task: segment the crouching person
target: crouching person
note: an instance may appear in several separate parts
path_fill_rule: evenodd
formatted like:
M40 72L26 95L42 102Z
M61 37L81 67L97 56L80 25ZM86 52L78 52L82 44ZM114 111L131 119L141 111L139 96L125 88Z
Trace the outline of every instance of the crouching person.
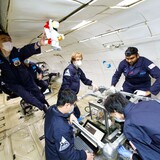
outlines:
M75 102L77 101L77 97L75 93L69 89L65 89L59 93L57 103L49 108L46 114L45 123L45 150L46 160L93 160L94 157L93 154L83 150L76 150L74 147L74 136L73 129L71 124L73 120L77 121L77 119L72 113L74 109Z
M142 160L156 160L160 159L160 122L160 103L154 100L147 101L143 101L136 104L132 103L120 93L116 93L107 97L104 103L104 105L109 114L113 117L120 120L125 120L124 125L123 132L127 139L131 142L133 147L138 153ZM126 150L122 147L117 151L121 154L126 157ZM133 159L135 156L131 158L134 160L136 159Z

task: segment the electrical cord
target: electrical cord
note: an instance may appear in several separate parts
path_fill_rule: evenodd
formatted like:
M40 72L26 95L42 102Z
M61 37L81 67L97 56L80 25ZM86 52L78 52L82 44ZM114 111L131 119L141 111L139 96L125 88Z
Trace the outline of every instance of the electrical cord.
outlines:
M83 109L88 113L90 113L89 106L87 106Z

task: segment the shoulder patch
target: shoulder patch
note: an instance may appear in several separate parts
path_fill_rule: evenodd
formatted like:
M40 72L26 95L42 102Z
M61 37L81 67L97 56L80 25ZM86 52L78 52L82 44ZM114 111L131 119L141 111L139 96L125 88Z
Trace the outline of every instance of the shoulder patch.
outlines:
M13 58L12 61L14 65L14 66L18 66L21 65L21 62L19 58L17 57L15 58Z
M69 69L67 69L64 74L64 76L70 76L70 72Z
M70 146L70 143L62 136L61 140L60 145L59 151L63 151L64 150Z
M153 63L148 66L149 69L153 69L156 65Z

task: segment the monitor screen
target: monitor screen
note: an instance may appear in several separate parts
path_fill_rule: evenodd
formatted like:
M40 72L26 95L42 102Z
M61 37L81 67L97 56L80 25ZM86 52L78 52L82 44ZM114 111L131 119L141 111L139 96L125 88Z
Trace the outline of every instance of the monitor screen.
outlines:
M84 128L90 132L97 140L101 141L105 134L105 133L92 124L88 121L85 125ZM80 133L91 143L96 147L98 146L94 143L94 142L89 139L91 138L89 138L82 132Z

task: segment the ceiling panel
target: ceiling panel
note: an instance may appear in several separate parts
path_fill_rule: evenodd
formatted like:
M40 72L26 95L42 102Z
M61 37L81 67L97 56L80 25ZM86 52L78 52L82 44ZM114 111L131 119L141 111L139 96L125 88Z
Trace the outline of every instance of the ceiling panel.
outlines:
M141 13L145 18L147 21L148 21L159 18L160 17L160 13L159 8L160 10L160 4L158 0L148 0L144 1L143 3L141 3L138 5L136 7L137 12Z
M153 20L147 23L147 24L149 27L153 36L159 34L160 34L160 17L159 19Z
M55 16L56 20L58 20L69 14L71 12L80 6L80 4L74 3L67 1L61 0L47 1L43 0L39 1L40 0L34 0L34 4L32 0L23 1L19 0L12 0L10 5L9 16L8 18L11 19L31 20L36 20L43 19L47 20L49 18L54 18ZM59 9L62 8L63 12Z
M147 26L146 25L142 25L144 26L140 26L132 29L129 29L124 32L122 32L118 33L120 38L124 41L126 41L129 40L127 41L134 39L141 39L146 37L150 37L151 35ZM142 32L139 32L140 31Z
M120 2L122 1L120 0L96 0L98 1L94 1L96 2L91 5L95 6L98 5L96 6L100 5L111 6L113 6L119 3Z
M87 7L78 12L79 13L72 16L67 20L71 21L75 21L79 22L83 20L93 19L95 15L96 15L102 12L102 11L106 9L106 6L93 6L95 7L91 6L87 6Z
M123 10L125 11L114 14L114 16L112 15L108 17L104 17L100 22L104 24L112 26L116 29L132 26L134 27L134 25L138 24L145 21L144 17L138 12L134 10L130 10L129 13L127 10ZM131 18L131 22L130 20Z

